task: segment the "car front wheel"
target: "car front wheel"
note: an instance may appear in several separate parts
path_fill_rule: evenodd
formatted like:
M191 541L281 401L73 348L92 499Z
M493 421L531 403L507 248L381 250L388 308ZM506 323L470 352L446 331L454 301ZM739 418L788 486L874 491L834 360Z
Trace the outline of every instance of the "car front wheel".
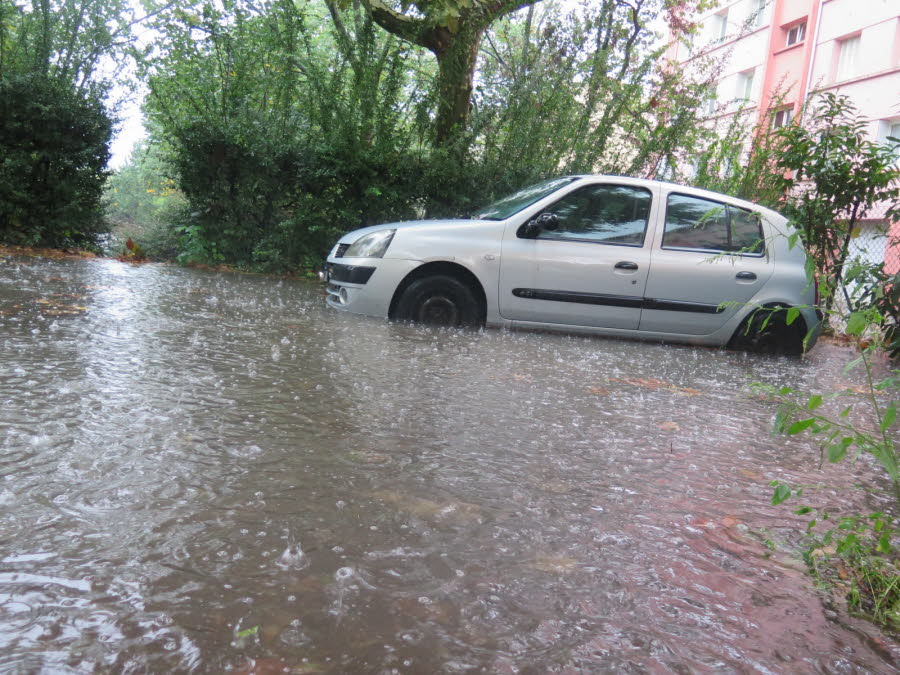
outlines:
M447 327L476 327L481 325L477 300L471 288L457 278L443 275L425 277L414 281L404 290L397 305L396 318L402 321L411 321L428 325Z

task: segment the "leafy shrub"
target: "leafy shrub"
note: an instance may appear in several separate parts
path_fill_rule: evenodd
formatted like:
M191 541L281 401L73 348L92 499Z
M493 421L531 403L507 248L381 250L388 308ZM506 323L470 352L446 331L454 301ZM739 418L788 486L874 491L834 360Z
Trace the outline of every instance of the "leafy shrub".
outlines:
M102 215L101 202L113 122L103 107L100 91L78 90L68 84L39 74L9 75L0 80L0 239L6 243L58 247L75 246L97 248L108 229Z

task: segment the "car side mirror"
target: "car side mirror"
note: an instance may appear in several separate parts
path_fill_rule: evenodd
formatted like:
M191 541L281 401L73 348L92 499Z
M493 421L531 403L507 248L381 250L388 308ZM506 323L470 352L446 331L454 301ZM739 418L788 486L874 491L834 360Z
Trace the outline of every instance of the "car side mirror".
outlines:
M521 231L521 237L526 238L533 239L538 237L541 231L554 231L558 229L559 225L558 217L554 213L545 212L525 224Z
M520 236L527 239L535 239L540 234L541 228L536 219L529 221L522 227Z
M554 231L558 229L559 225L559 219L554 213L546 212L537 217L537 222L541 229L548 231Z

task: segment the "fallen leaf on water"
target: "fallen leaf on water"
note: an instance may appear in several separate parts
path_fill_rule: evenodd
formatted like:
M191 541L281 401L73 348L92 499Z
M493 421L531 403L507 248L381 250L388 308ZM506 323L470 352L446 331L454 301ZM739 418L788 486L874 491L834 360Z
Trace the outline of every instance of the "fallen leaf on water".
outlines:
M603 396L608 395L612 392L609 389L601 387L589 387L586 392L593 395Z
M859 385L845 385L838 387L837 391L843 393L851 393L868 396L872 393L876 395L885 395L887 392L883 390L873 390L871 391L866 387Z
M566 556L546 556L538 556L530 566L542 572L562 574L570 573L578 569L581 563L576 559Z
M559 480L550 480L535 483L536 487L555 494L568 494L571 490L570 486Z
M663 430L680 431L680 426L676 422L672 421L667 421L659 424L658 427Z
M391 457L385 454L372 451L362 450L364 451L351 451L349 454L350 459L359 462L369 464L382 464L390 461Z
M724 516L720 521L723 526L729 528L733 527L740 522L738 519L731 516Z
M481 522L481 510L477 505L459 501L436 501L388 490L383 490L372 493L372 496L382 501L392 504L398 509L414 516L431 520L437 520L461 523L472 522Z
M259 632L259 627L257 624L256 626L236 632L236 636L239 638L247 637L251 635L255 635Z

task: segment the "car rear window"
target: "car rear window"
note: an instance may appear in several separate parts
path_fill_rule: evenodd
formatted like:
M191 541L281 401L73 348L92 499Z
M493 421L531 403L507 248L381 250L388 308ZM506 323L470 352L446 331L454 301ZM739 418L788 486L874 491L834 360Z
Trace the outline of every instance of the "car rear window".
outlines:
M765 251L760 217L758 213L730 205L697 197L674 193L669 195L667 202L665 227L662 245L665 249L692 251L736 253L759 256Z

